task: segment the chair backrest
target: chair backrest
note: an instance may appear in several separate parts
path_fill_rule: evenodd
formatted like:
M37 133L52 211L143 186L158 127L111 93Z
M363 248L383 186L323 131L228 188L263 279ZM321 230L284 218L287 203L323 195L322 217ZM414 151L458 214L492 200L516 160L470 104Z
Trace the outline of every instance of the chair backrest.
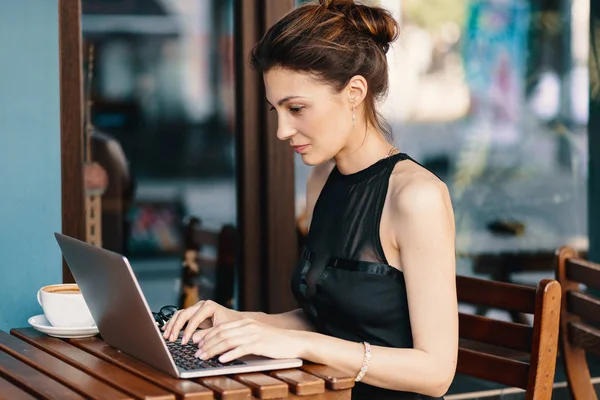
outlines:
M557 351L561 291L559 283L555 280L545 279L538 283L537 288L513 284L459 276L457 280L457 293L459 302L510 311L533 314L533 326L519 323L501 321L482 316L459 313L459 334L461 341L459 348L457 372L478 378L526 390L526 399L551 399Z
M224 225L220 232L202 228L202 221L196 217L189 217L184 225L184 246L181 295L179 307L184 308L188 307L203 299L211 299L228 307L233 306L234 276L237 246L237 233L233 225ZM205 285L200 285L199 280L201 274Z
M580 289L580 284L584 284L589 288L600 290L600 264L581 259L573 248L565 246L558 250L556 260L556 276L561 284L562 292L562 300L560 330L560 344L570 392L573 398L577 400L592 400L598 398L591 382L591 378L586 358L586 350L600 356L600 330L588 324L591 323L600 324L600 299L588 293L583 293Z

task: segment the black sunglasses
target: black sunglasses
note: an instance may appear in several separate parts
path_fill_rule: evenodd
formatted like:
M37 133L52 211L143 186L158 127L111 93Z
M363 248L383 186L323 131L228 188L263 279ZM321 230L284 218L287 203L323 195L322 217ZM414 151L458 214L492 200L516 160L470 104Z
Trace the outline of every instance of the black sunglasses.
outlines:
M158 313L154 312L152 312L155 321L159 328L162 328L172 317L178 309L176 306L170 305L166 305L160 309Z

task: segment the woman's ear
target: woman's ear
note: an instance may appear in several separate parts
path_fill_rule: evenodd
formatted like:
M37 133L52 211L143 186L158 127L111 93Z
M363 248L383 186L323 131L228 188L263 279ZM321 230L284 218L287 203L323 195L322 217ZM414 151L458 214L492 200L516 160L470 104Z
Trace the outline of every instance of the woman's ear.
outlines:
M358 107L366 97L368 90L368 86L367 82L363 76L359 75L354 75L350 80L346 86L345 90L348 94L348 100L354 107Z

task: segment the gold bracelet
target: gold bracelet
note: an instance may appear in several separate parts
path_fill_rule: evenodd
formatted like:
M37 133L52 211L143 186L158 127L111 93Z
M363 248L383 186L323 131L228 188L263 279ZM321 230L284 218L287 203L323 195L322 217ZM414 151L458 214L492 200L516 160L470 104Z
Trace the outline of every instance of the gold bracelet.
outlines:
M371 347L369 343L365 341L364 343L363 341L364 349L364 357L362 366L359 372L353 381L357 382L361 381L368 369L371 356Z

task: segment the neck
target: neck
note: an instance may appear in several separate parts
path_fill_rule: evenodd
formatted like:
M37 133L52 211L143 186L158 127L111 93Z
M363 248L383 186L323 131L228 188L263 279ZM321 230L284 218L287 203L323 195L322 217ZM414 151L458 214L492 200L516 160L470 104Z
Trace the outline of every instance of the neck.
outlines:
M334 157L335 162L340 173L347 175L360 171L388 156L393 147L384 137L382 133L371 127L367 129L366 137L363 133L359 138L359 135L346 146Z

